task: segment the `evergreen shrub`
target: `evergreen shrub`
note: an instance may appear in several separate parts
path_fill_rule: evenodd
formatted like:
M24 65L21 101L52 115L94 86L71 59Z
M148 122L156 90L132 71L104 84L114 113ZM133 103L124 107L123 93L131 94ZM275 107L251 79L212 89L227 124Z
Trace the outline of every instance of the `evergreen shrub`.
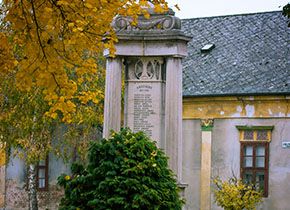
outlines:
M98 143L94 141L90 146L88 154L88 164L85 166L78 164L72 164L72 177L64 174L58 178L58 183L64 187L65 195L60 204L60 210L80 209L84 210L97 209L111 209L116 210L129 209L143 209L178 210L182 208L183 200L179 197L178 188L173 172L168 167L167 158L162 150L158 149L155 142L149 139L143 132L133 133L128 128L124 128L118 133L113 133L111 138L102 140Z

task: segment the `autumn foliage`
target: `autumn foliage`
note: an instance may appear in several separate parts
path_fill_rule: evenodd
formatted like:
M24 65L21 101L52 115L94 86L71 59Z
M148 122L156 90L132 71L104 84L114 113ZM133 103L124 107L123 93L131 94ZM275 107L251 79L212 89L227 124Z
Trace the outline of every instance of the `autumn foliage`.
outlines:
M86 138L91 135L95 128L102 124L104 92L105 60L102 56L103 49L109 49L113 57L114 51L114 45L117 41L116 35L111 25L113 18L117 15L131 16L135 20L132 24L136 24L137 16L141 14L148 15L145 8L149 5L147 1L123 0L88 0L84 1L72 0L2 0L0 4L0 122L1 140L9 145L20 146L31 161L36 161L47 153L52 150L51 140L53 126L58 123L65 123L68 131L58 148L64 148L65 143L75 148L85 148L86 146L79 147L79 142L88 142ZM161 12L167 9L167 3L163 0L154 0L155 10ZM85 149L78 149L79 153L84 153ZM54 151L58 154L62 152Z
M73 119L73 116L76 111L76 103L86 104L89 103L98 103L103 96L103 92L99 91L95 83L95 78L99 77L96 59L100 56L105 48L110 50L112 56L114 53L114 45L117 41L117 37L111 25L113 18L117 15L131 16L135 20L132 24L136 24L137 16L141 14L149 15L144 7L148 7L148 1L124 0L88 0L84 1L74 0L3 0L1 4L0 53L0 64L1 76L11 73L16 77L18 90L29 91L36 87L42 88L42 92L45 100L49 103L50 108L46 113L46 115L55 119L59 117L62 121L70 123L79 119ZM156 12L161 12L167 9L167 3L163 0L153 0Z
M104 61L102 54L104 49L109 49L111 56L114 56L114 45L117 41L116 33L111 26L112 19L118 15L131 16L134 20L132 24L136 24L138 15L149 15L145 8L149 6L148 1L138 0L24 0L0 0L0 141L8 147L21 148L22 156L28 164L34 165L46 156L49 152L53 152L59 156L67 156L63 146L67 146L70 151L74 149L80 156L84 155L91 133L97 132L95 128L102 124L103 101L104 95ZM59 128L65 124L66 132L62 137L61 141L52 142L55 128ZM167 3L163 0L152 0L156 12L167 10ZM33 184L29 188L33 197L28 199L36 201L36 191ZM30 209L38 209L36 204Z
M257 190L256 190L254 186L250 184L243 183L242 180L238 179L235 177L228 179L230 180L223 181L218 177L213 180L216 187L214 191L215 199L215 203L216 201L217 205L225 209L226 210L244 210L242 209L252 210L256 209L256 207L262 200L262 193Z

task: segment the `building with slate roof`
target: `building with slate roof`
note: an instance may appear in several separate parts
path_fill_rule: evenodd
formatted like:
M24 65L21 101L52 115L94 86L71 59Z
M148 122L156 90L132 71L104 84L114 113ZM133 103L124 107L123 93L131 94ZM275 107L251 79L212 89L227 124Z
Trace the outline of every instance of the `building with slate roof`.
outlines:
M290 32L287 28L285 17L279 12L272 12L252 14L190 19L186 19L182 21L182 26L185 33L193 37L192 41L188 45L188 54L183 63L183 96L242 95L284 95L290 93L290 53L289 44ZM208 52L201 52L201 48L207 44L214 44L215 48Z
M190 19L182 20L182 28L185 34L193 38L188 44L188 56L183 59L183 103L182 140L177 149L178 154L173 154L174 158L182 156L182 161L178 161L178 167L182 169L180 173L182 193L186 200L185 210L216 210L220 209L214 202L212 178L218 176L225 180L233 176L240 177L245 181L253 183L257 188L263 191L263 202L258 209L267 210L289 210L290 180L290 48L290 28L287 28L287 20L282 16L281 11L262 13ZM25 209L27 205L26 176L26 167L23 161L13 156L6 165L5 153L1 152L5 155L0 156L0 208L11 209ZM38 175L39 203L40 209L57 209L58 203L63 193L62 189L56 184L57 177L62 173L69 173L69 166L50 154L49 158L38 167ZM60 128L57 132L57 138L61 139L63 135Z
M181 20L184 33L193 37L188 46L188 55L183 62L183 182L187 185L184 194L187 201L185 209L220 209L214 202L212 178L216 176L227 179L233 176L240 177L244 180L255 184L257 188L262 190L264 198L259 208L264 210L289 209L290 177L290 56L290 30L287 26L287 21L280 11L261 13L190 19Z

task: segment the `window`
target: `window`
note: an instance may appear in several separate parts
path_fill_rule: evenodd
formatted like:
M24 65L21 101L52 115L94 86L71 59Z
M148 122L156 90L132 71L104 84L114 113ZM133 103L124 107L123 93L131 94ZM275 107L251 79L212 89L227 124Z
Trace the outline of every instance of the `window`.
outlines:
M242 126L236 126L240 131L240 136L241 150L240 163L241 177L243 181L247 183L252 184L258 189L262 191L264 197L268 197L268 190L269 168L268 170L269 162L269 144L271 140L271 132L273 128L272 126L256 126L252 127Z
M39 161L38 165L37 166L37 184L38 190L43 191L49 190L48 189L48 158L47 156L46 160Z

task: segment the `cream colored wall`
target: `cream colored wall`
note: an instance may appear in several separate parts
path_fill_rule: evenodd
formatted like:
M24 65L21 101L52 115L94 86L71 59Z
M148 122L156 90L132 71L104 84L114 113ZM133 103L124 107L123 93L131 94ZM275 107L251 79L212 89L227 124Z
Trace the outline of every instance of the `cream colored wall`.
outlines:
M289 208L290 180L290 148L286 149L282 148L282 141L290 141L290 109L289 98L283 97L267 97L252 97L244 98L243 102L232 97L218 98L203 98L185 99L183 105L183 182L189 184L185 191L185 197L187 201L185 209L201 209L203 210L208 208L207 204L202 204L202 200L206 197L205 192L209 192L211 199L211 205L210 209L216 210L221 209L214 204L212 177L219 176L224 179L228 178L234 175L240 177L240 151L239 132L236 126L240 125L255 126L274 126L272 133L272 140L270 144L269 179L269 197L265 198L259 209L268 210L276 209L280 210ZM202 139L209 139L202 136L201 119L212 118L214 119L211 141L211 149L202 143ZM202 183L211 183L211 189L209 190ZM210 178L202 176L203 173L208 174L208 167L210 170ZM202 161L207 157L211 157L211 161ZM234 112L239 108L240 112Z
M185 195L186 203L185 210L200 210L200 178L201 160L200 162L201 156L201 137L200 120L183 120L183 164L182 177L182 181L188 185L185 189Z

